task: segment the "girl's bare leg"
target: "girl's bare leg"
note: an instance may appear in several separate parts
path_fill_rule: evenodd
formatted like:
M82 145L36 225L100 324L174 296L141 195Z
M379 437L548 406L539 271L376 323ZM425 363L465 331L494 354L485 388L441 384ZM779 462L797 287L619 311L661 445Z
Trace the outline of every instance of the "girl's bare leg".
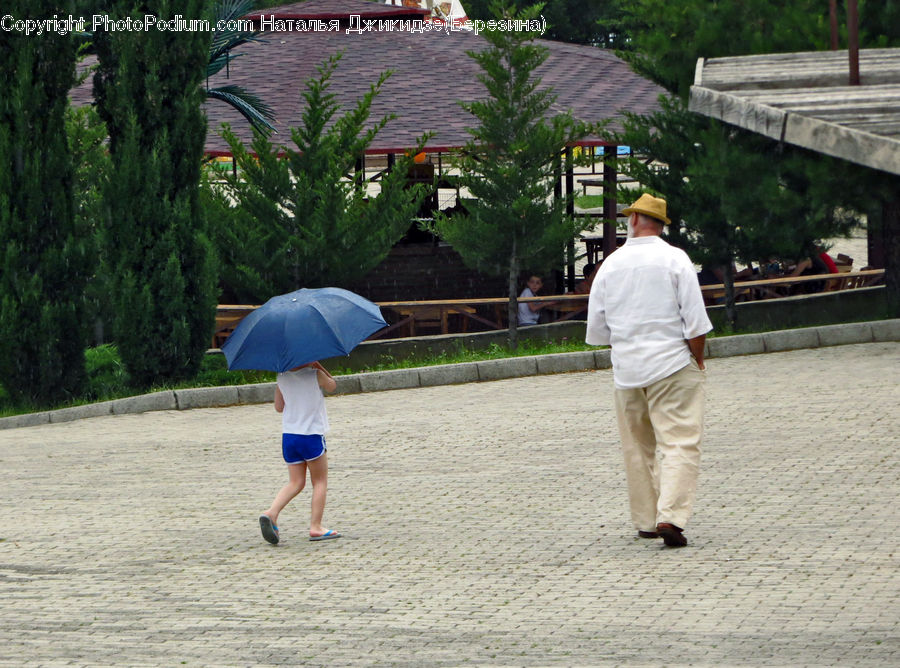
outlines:
M272 523L277 525L277 519L279 514L287 504L303 490L305 485L307 465L306 463L288 465L289 480L281 489L277 494L268 510L263 513L268 516Z
M323 527L322 522L327 492L327 477L328 471L327 452L320 457L306 463L309 470L310 480L313 487L311 505L310 536L321 536L328 530Z

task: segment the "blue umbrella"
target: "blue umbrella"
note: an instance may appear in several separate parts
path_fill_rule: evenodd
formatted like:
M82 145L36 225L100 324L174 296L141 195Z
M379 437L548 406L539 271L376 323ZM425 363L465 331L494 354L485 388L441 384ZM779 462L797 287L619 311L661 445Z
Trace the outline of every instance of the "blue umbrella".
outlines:
M301 289L291 293L274 297L245 317L228 338L222 348L227 360L229 369L253 369L283 372L306 363L349 353L358 344L371 334L387 325L377 305L349 291L337 288Z

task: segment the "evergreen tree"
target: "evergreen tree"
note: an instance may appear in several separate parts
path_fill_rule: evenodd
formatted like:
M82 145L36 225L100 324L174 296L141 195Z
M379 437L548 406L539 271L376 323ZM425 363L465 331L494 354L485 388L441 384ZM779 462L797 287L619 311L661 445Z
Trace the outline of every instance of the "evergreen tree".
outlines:
M389 74L385 72L355 106L338 117L339 104L334 94L329 93L330 79L341 58L335 55L319 67L319 77L307 80L302 125L290 131L295 148L273 145L264 134L257 132L249 151L227 126L224 132L239 170L238 176L227 175L224 189L213 188L207 193L211 214L219 216L214 235L223 264L222 277L231 296L242 302L256 302L303 287L346 286L379 264L409 228L424 195L420 188L406 188L409 157L405 157L379 179L380 193L369 197L367 183L348 177L380 129L391 119L387 116L367 129L371 104Z
M210 340L217 299L212 248L206 237L206 223L199 199L200 170L207 125L200 106L205 96L202 84L208 58L209 35L201 32L150 31L142 32L99 32L93 35L100 63L93 85L99 111L108 128L112 173L105 195L108 256L114 278L115 339L132 383L139 386L194 376ZM188 19L201 17L202 0L174 3L167 0L154 0L137 6L122 1L114 8L118 15L151 13L166 21L177 13Z
M68 93L74 81L75 45L71 37L51 33L38 37L9 32L0 33L0 81L3 94L0 98L0 341L0 380L14 402L45 405L71 397L81 391L84 378L84 332L82 292L90 260L90 244L76 223L73 208L73 167L64 124ZM45 18L54 14L56 3L39 0L14 0L3 8L18 18Z
M822 239L848 234L859 221L840 207L859 199L854 191L833 188L835 177L849 170L838 160L781 146L760 136L706 119L688 111L679 99L662 99L662 110L646 117L627 114L624 131L615 139L638 149L642 154L654 156L653 164L640 159L627 160L621 169L647 188L666 197L673 223L667 230L667 240L687 250L695 262L724 270L727 319L736 324L732 265L735 260L745 263L776 257L799 258L811 256ZM634 192L623 189L619 199L634 199Z
M553 197L558 159L567 144L589 134L590 129L567 114L550 115L550 110L556 98L549 90L536 90L541 82L532 73L547 58L547 49L533 43L535 35L520 31L490 31L483 33L491 48L469 54L484 71L480 76L489 96L484 100L461 104L481 122L459 157L460 183L476 198L467 202L468 216L437 217L436 232L454 247L468 264L485 273L508 276L509 345L517 348L517 283L521 269L557 266L564 254L565 244L576 236L583 226L565 214L565 200ZM496 17L532 19L541 10L538 5L518 13L494 4Z

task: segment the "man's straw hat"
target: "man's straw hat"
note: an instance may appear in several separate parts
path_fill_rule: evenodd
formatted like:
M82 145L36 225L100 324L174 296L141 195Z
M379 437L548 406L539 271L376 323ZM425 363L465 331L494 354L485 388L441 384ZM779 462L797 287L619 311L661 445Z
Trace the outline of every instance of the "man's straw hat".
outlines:
M653 218L667 225L672 221L666 216L667 208L665 200L645 193L629 207L624 209L621 213L628 215L635 213L643 214Z

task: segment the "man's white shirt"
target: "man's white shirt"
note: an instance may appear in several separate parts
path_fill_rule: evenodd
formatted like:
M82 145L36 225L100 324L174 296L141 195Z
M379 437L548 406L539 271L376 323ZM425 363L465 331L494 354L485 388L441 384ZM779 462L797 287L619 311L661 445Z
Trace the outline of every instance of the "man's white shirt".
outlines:
M707 315L694 266L685 252L667 243L657 236L631 238L603 262L592 285L589 300L586 342L592 345L610 345L615 386L624 389L645 387L674 373L690 363L690 351L686 340L710 332L713 327Z

